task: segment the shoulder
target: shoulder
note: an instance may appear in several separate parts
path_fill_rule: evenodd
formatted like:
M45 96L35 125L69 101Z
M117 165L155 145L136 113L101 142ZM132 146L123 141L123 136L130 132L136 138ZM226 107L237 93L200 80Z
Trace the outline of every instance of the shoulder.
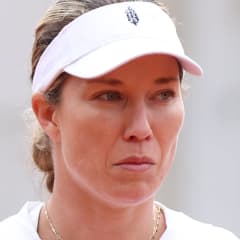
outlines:
M233 233L223 228L218 227L210 224L205 223L195 220L190 217L185 215L186 214L182 214L182 226L185 232L185 234L200 240L201 239L210 240L214 239L223 240L239 240Z
M10 217L0 222L0 239L17 240L39 240L39 238L37 234L37 229L38 219L41 208L43 204L39 202L27 202L17 214Z
M210 224L205 223L195 220L181 212L178 212L168 208L160 204L162 207L165 215L167 226L166 236L167 235L171 236L170 240L171 239L180 239L189 240L187 239L202 240L202 239L207 240L217 239L220 240L239 240L234 234L227 230L219 227L214 226Z

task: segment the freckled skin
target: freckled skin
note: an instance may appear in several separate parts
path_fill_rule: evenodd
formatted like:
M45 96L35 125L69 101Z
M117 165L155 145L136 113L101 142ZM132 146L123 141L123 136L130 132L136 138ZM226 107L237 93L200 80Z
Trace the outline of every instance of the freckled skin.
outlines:
M181 92L181 84L179 78L179 70L176 60L169 56L152 55L134 60L100 78L103 82L91 81L74 77L67 79L64 85L60 104L56 107L55 118L58 129L58 136L53 141L56 171L56 176L55 180L56 186L67 187L70 181L76 192L86 192L94 198L112 205L125 206L140 203L152 197L161 184L169 169L175 156L176 147L179 133L184 119L184 109ZM141 172L131 172L114 165L120 161L131 156L145 156L154 160L154 165L148 170ZM156 79L169 79L173 80L156 83Z

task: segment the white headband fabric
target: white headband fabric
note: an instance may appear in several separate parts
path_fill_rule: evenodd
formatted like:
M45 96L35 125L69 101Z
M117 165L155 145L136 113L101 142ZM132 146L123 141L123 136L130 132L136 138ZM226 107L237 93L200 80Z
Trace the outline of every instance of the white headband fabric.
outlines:
M37 65L33 79L32 92L45 92L60 74L64 72L77 77L88 79L99 77L138 57L151 54L166 54L175 57L180 63L185 71L198 76L202 75L202 69L197 63L184 54L184 50L177 34L174 23L168 15L157 5L149 2L130 2L132 1L111 4L92 10L80 16L64 27L60 33L56 36L43 53Z

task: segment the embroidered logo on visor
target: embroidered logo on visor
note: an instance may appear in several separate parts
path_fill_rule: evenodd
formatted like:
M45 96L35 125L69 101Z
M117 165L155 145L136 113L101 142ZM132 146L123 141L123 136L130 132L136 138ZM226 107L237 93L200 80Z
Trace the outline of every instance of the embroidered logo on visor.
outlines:
M139 18L136 12L130 7L128 7L126 11L126 16L127 14L128 21L136 26L138 23L139 22Z

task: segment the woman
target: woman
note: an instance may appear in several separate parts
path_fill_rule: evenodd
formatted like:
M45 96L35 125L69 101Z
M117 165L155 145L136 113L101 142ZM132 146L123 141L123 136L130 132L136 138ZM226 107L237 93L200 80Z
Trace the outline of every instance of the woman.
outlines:
M154 201L154 196L167 173L175 156L178 137L184 120L184 107L181 91L181 83L184 71L201 76L202 71L199 65L185 55L173 23L162 6L158 1L116 1L59 0L49 9L36 31L32 60L32 77L33 83L32 108L41 127L33 144L33 158L37 165L46 175L46 183L51 194L49 199L45 204L36 202L27 203L19 213L0 224L0 239L42 239L46 240L105 239L132 239L145 240L162 239L166 240L183 239L213 239L232 240L237 239L233 234L225 230L195 221L181 213L176 212Z

